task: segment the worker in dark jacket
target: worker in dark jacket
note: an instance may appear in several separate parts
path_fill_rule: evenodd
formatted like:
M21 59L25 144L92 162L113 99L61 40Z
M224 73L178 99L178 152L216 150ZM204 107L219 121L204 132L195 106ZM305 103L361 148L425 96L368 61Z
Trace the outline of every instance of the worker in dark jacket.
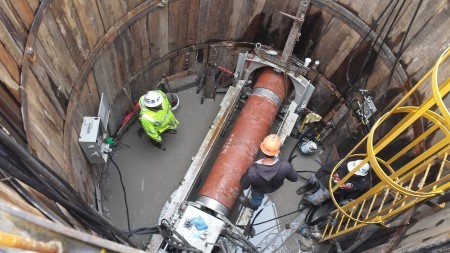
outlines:
M336 166L333 164L323 165L309 180L307 185L301 187L296 191L299 195L312 190L312 192L305 194L303 201L308 204L319 205L324 201L330 198L330 193L328 189L330 176L332 177L332 185L335 185L344 178L347 174L355 169L363 160L355 160L342 165L331 175L332 170ZM348 201L352 199L355 199L370 187L370 180L368 174L370 167L367 163L360 168L343 184L339 188L335 193L340 197L341 201Z
M246 198L241 196L239 199L241 203L245 206L255 210L261 205L265 194L274 192L282 186L284 182L284 179L294 182L298 180L298 175L290 163L279 160L278 156L281 144L280 139L277 135L271 134L266 137L260 146L261 150L265 157L253 163L242 177L240 181L241 187L244 189L251 187L251 199Z

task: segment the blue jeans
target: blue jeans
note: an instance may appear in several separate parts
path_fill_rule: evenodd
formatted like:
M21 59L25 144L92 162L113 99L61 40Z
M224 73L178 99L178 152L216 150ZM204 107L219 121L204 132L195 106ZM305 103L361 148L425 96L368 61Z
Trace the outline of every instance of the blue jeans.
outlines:
M317 190L315 192L311 193L306 193L304 197L305 200L310 203L314 205L319 205L326 200L330 198L330 193L327 187L323 186L315 176L316 175L312 175L309 179L308 183L317 186L319 186Z
M252 189L251 196L252 196L251 199L250 204L251 202L252 207L256 208L260 206L261 205L264 198L264 194L262 193L257 192L253 190Z

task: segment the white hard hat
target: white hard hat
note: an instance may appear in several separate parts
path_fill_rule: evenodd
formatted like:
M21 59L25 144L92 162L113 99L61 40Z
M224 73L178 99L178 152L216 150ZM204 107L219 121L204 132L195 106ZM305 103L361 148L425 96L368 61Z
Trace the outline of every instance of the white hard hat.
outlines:
M143 100L143 104L147 107L152 108L152 107L156 107L162 104L163 98L162 94L158 92L154 91L148 91L145 95Z
M361 176L365 176L367 175L370 168L369 164L367 163L360 168L360 169L353 174ZM353 171L354 168L362 162L362 160L354 160L356 161L351 161L347 163L347 167L349 172Z

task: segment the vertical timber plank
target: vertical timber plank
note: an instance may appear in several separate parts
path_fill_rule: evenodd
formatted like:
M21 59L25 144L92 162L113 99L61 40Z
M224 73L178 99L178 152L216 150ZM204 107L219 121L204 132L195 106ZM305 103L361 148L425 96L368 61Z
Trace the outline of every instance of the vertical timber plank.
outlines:
M71 86L77 75L79 71L70 54L63 38L58 27L57 26L52 14L49 12L45 16L41 25L38 30L38 37L40 41L45 49L45 51L52 62L55 69L60 75L68 79L68 82L64 82L60 84L65 89L66 93L70 93L72 87Z
M230 4L232 4L232 9L227 28L226 37L226 38L230 40L234 40L237 39L235 35L238 28L239 20L242 7L245 1L237 0L232 0Z
M197 33L199 14L199 8L200 0L193 0L189 2L189 16L187 38L187 45L193 45L196 43L197 39Z
M351 52L360 38L360 35L356 32L352 30L348 27L343 27L339 35L345 36L342 38L342 42L337 49L334 47L334 53L326 66L325 70L323 71L323 75L328 78L334 75L336 71L346 58Z
M64 157L63 139L64 119L55 110L53 105L41 88L38 81L32 73L30 72L27 86L29 118L30 122L33 122L33 126L31 129L31 134L29 137L31 146L36 152L41 159L45 162L58 170L57 172L62 176L66 175L67 171L64 170L66 163ZM44 146L46 148L40 148L40 146Z
M14 8L17 13L27 29L28 30L29 30L33 21L34 17L34 11L27 1L25 0L8 0L8 4Z
M187 41L189 25L189 11L190 5L189 0L179 0L179 18L177 26L178 26L177 41L177 49L183 48L187 46Z
M337 70L337 66L329 65L331 61L334 61L333 57L337 54L340 47L343 46L345 47L348 43L346 41L347 38L351 38L352 40L351 44L357 43L353 41L355 36L359 39L360 35L355 35L356 32L348 28L349 27L339 20L335 18L333 18L322 36L317 46L314 50L312 54L311 58L320 60L321 65L326 66L324 69L325 75L328 78L335 72L326 70L329 68L333 70Z
M121 37L120 36L123 49L124 65L125 76L125 80L128 81L133 75L132 63L134 59L133 50L132 44L133 45L130 29L126 29Z
M54 1L50 6L50 9L54 16L56 20L57 24L61 31L63 37L65 41L73 59L77 66L82 66L85 60L88 56L90 51L86 37L83 31L84 30L79 28L82 27L74 6L72 1L68 0L62 0L57 2L56 5Z
M40 3L40 0L27 0L27 1L29 5L32 10L33 13L35 13Z
M226 32L228 28L229 18L232 14L232 9L233 5L231 1L226 0L222 0L221 2L221 6L217 8L221 9L220 10L220 14L217 25L218 32L217 36L217 40L227 40L227 34Z
M210 1L206 0L200 0L200 2L198 14L198 22L197 29L196 44L198 44L205 43L208 39L207 34L207 30L209 26L207 22L208 15L209 11Z
M4 24L0 21L0 43L2 43L4 47L9 54L14 60L19 67L21 67L22 63L23 49L20 48L16 43L13 37L8 33L7 29Z
M254 2L255 1L242 1L244 2L241 7L239 19L234 36L234 38L238 40L242 38L243 38L244 34L249 23L249 16L251 15L252 11L252 6Z
M161 51L159 57L163 56L169 53L169 9L167 5L165 8L160 9L159 15L160 23L159 21L161 35L161 39L160 43Z
M27 29L25 25L17 14L15 16L15 9L9 6L5 0L0 1L0 21L6 28L5 32L9 33L19 48L23 51L27 38L28 34Z
M219 21L219 17L221 13L220 7L221 5L221 1L219 0L215 0L217 1L211 1L209 5L209 10L206 25L207 23L207 31L206 35L208 41L215 41L219 37L218 33L222 31L218 26Z
M140 43L140 48L139 45L140 50L140 54L134 56L139 57L140 57L139 62L140 60L141 64L138 69L135 70L138 71L147 64L150 59L152 54L150 47L149 30L152 29L147 23L148 23L147 16L146 16L137 21L138 25L137 27L139 32L137 35L139 39Z
M132 58L131 67L132 71L136 73L137 72L142 68L143 64L142 53L141 38L139 30L140 25L138 21L130 26L129 29L130 38L133 57Z
M37 54L35 64L30 64L30 67L38 80L43 84L50 87L47 91L52 91L60 102L60 106L64 113L67 107L68 94L66 90L62 85L63 82L70 83L70 80L67 75L61 75L57 72L56 72L52 61L47 54L40 40L35 40L34 45L35 51L43 53Z
M162 48L162 33L161 26L160 13L161 9L157 9L149 14L148 21L147 25L149 30L151 57L151 61L155 60L163 55ZM147 71L142 77L141 79L141 87L152 85L147 78L151 73L158 72L158 76L161 76L161 68L160 64ZM148 88L144 88L140 90L142 95Z
M171 52L177 49L178 47L178 29L180 6L179 1L174 1L169 3L168 7L168 13L170 13L170 15L168 15L168 51Z
M91 71L88 75L86 79L86 86L88 86L89 87L90 97L94 106L94 111L98 111L99 107L100 99L99 91L98 90L98 86L96 83L95 77L93 71Z
M4 45L0 41L0 63L5 67L9 74L17 84L19 81L20 77L18 64L15 62L13 58L6 49Z
M97 4L105 31L107 31L123 17L127 9L126 2L125 2L121 0L107 1L101 0L97 0Z
M12 96L9 95L7 90L0 84L0 97L2 98L0 101L0 114L6 118L6 119L13 127L19 131L22 129L22 119L21 115L20 104L17 103Z
M73 1L76 11L79 17L80 22L88 43L90 49L92 50L105 33L102 22L101 18L100 13L95 2L89 3L86 1Z
M111 86L114 81L110 72L110 68L108 56L104 53L101 57L99 57L95 63L93 69L93 73L95 77L95 82L98 88L98 90L99 94L100 94L104 93L108 101L112 101L114 94L113 89L109 87Z

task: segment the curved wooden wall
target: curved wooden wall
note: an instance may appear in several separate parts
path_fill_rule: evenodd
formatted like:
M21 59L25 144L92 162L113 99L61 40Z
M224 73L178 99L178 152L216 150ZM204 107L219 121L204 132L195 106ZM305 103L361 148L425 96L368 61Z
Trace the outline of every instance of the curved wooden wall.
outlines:
M78 144L78 136L83 116L96 115L100 94L104 92L113 109L109 127L114 132L130 105L128 94L135 100L147 89L161 79L162 74L171 75L184 70L186 58L190 68L196 71L207 61L208 43L222 41L239 42L259 42L282 50L290 29L292 21L280 15L279 11L295 14L299 0L281 1L255 0L250 1L232 0L167 0L163 1L121 0L110 1L96 0L6 0L0 2L0 97L0 124L19 142L28 144L29 148L56 171L63 176L90 201L92 197L95 167L88 163ZM326 80L316 79L317 90L322 90L321 96L329 96L338 101L334 94L326 93L328 83L334 83L338 92L348 88L343 80L342 72L348 63L350 53L357 48L365 34L364 29L357 31L348 18L332 11L325 0L315 0L309 10L301 39L294 53L301 58L308 56L321 61L320 71ZM418 79L430 66L448 43L450 37L447 27L450 27L449 2L445 0L425 2L408 37L402 61L407 74L413 81ZM371 26L389 0L369 2L341 0L339 4ZM401 36L405 31L418 0L407 2L399 20L387 42L388 47L397 53ZM375 72L369 79L367 88L376 90L387 81L390 68L389 56L377 60ZM222 56L219 63L232 69L236 55L245 48L230 46L225 42L217 51ZM397 91L406 89L400 84L401 76L397 76L391 87ZM332 104L318 108L324 113L334 109ZM398 92L390 95L390 100L394 100Z

